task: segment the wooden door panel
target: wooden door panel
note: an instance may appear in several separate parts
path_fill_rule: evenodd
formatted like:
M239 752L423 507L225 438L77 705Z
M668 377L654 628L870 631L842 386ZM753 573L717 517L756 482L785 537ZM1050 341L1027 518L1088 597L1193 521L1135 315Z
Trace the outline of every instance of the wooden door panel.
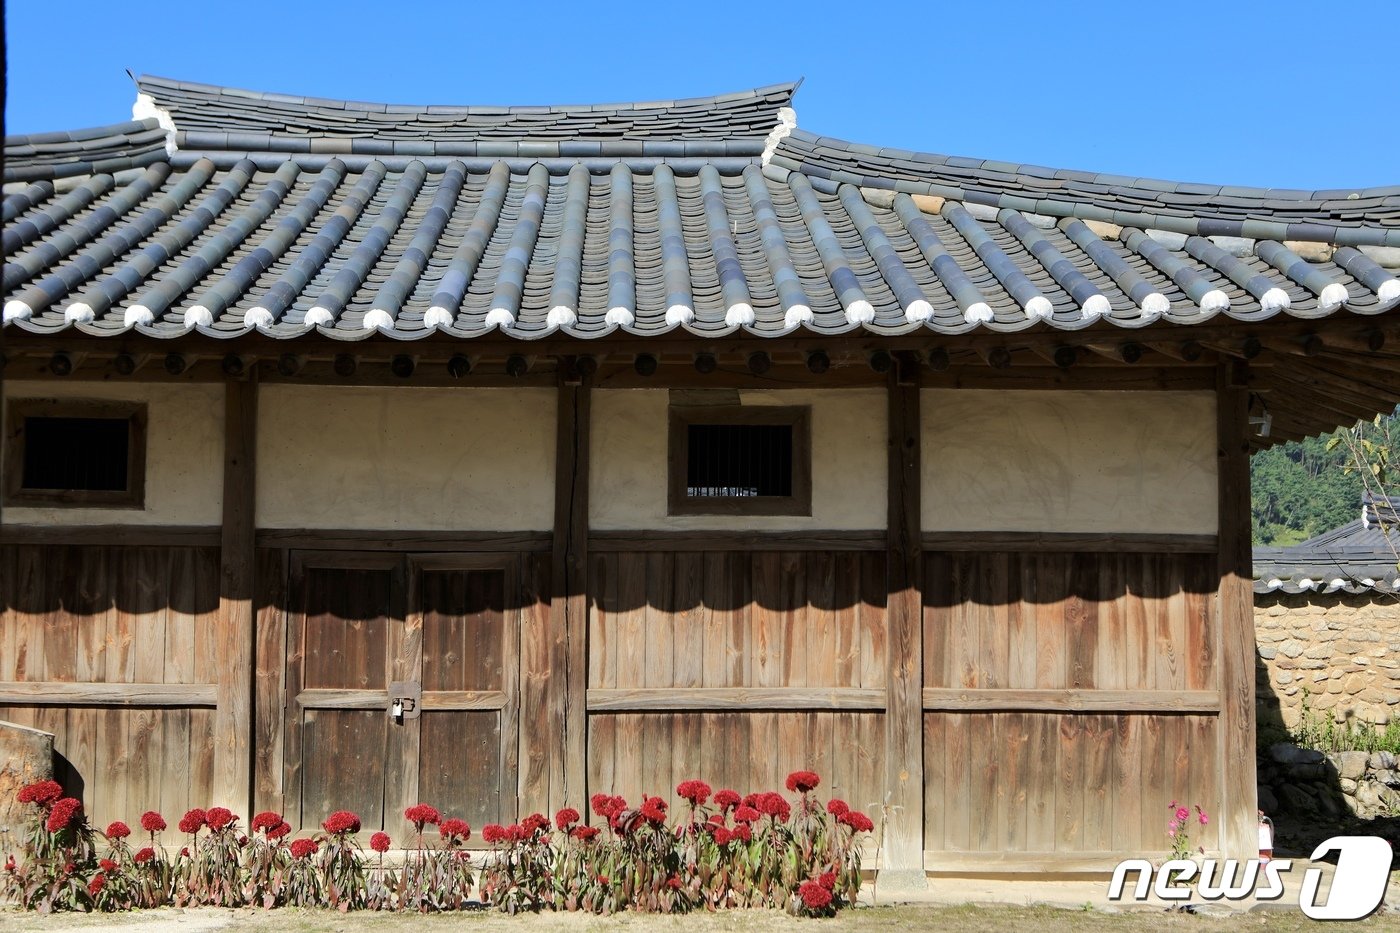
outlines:
M513 808L514 787L503 787L501 719L499 712L429 712L424 713L420 720L420 793L424 800L439 801L455 815L463 817L474 827L492 822L509 821ZM511 797L510 805L503 809L503 800Z
M499 691L503 681L505 569L422 569L418 577L418 604L415 608L422 614L422 683L424 691Z
M384 781L386 734L390 724L381 703L379 708L370 710L312 709L303 711L302 744L303 762L301 824L307 828L317 827L333 811L347 809L359 814L365 828L382 827L384 815Z

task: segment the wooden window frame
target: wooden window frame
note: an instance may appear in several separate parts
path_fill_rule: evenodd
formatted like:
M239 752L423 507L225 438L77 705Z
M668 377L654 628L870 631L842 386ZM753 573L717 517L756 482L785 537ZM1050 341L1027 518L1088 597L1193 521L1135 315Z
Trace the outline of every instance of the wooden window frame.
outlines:
M32 507L144 509L145 473L148 414L146 402L112 400L23 398L10 400L6 410L3 505L7 506ZM24 424L27 417L126 419L129 424L127 486L126 490L87 490L31 489L23 487L25 441Z
M668 515L754 515L811 516L811 473L810 406L727 405L719 406L698 405L694 406L671 406L669 416L668 445ZM792 492L791 496L693 497L687 495L688 427L693 424L743 425L784 425L792 427Z

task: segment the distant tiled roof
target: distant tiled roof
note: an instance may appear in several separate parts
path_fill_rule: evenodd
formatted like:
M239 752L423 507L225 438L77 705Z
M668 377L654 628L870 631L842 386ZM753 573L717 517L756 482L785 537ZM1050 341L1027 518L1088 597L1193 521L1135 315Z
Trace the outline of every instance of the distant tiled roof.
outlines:
M116 172L157 162L165 159L167 135L153 118L79 130L5 136L4 145L4 182L13 182L51 179Z
M1385 497L1374 499L1368 495L1363 503L1362 518L1288 548L1254 548L1255 593L1281 591L1286 593L1343 591L1348 593L1375 592L1400 595L1400 572L1396 552L1400 547L1400 527L1396 523L1396 504Z
M1378 315L1400 306L1400 250L1385 246L1396 233L1396 197L1381 190L1338 198L1142 182L1010 166L860 149L792 131L791 84L699 100L592 107L486 108L397 107L289 97L143 78L139 103L171 133L178 151L145 167L5 188L4 323L30 332L177 337L193 331L227 339L255 331L283 339L316 332L336 339L507 336L528 340L556 333L587 339L612 334L944 334L1090 329L1120 341L1150 325Z

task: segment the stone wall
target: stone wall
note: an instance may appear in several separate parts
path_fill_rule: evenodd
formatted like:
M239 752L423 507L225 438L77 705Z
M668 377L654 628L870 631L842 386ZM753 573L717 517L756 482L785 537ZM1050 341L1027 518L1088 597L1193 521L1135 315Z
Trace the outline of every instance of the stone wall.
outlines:
M1278 592L1255 596L1255 615L1258 662L1257 699L1261 732L1271 725L1292 728L1299 722L1305 691L1310 709L1317 713L1328 711L1336 718L1385 724L1400 715L1400 597L1378 593L1288 594Z

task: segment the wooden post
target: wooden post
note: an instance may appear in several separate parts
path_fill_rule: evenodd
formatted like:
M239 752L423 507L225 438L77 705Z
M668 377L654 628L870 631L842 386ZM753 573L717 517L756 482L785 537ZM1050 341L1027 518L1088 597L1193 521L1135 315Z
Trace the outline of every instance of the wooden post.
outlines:
M252 772L251 759L254 625L254 571L255 468L257 407L257 382L253 378L225 383L225 417L223 507L220 559L220 594L218 626L215 636L217 671L214 723L213 802L228 806L245 818L250 817Z
M882 885L903 889L927 886L923 863L923 793L922 702L921 491L921 425L917 362L900 356L890 373L888 392L887 653L887 693L885 723L885 784L889 797L884 834Z
M1219 551L1218 627L1220 640L1221 712L1219 723L1219 785L1223 856L1242 860L1258 856L1257 814L1255 692L1255 635L1253 611L1248 420L1247 365L1240 361L1229 361L1219 369L1217 396Z
M552 559L553 583L551 613L553 644L549 701L552 723L563 731L554 753L563 759L549 770L556 776L549 796L551 809L568 804L582 810L587 804L586 772L587 730L586 696L588 664L587 645L588 629L587 560L590 421L590 389L587 375L571 359L562 367L558 395L556 466L556 495Z

